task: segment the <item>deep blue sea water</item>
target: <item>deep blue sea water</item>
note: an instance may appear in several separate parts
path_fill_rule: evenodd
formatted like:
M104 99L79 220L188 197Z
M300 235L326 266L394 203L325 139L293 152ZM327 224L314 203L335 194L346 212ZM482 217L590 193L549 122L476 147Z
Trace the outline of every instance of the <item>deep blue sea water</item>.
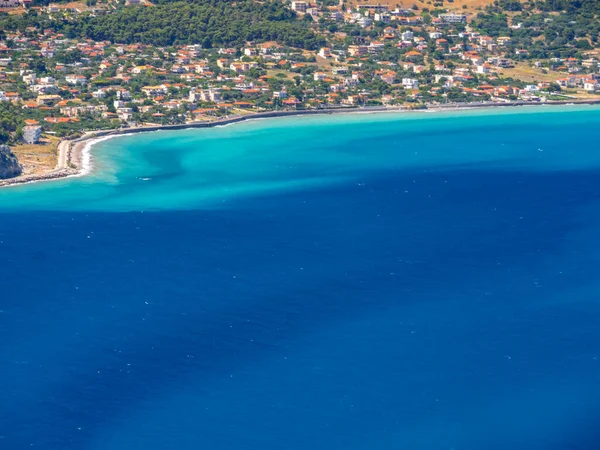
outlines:
M574 108L297 118L250 122L217 129L151 133L103 141L93 149L94 171L85 177L0 189L0 449L88 450L231 449L582 450L600 449L600 108Z

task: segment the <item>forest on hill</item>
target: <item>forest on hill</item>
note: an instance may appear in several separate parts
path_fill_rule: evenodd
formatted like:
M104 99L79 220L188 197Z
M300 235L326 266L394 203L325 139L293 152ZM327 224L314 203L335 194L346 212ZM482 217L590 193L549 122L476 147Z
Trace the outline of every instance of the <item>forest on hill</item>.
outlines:
M75 21L61 20L37 24L43 28L50 28L63 33L69 37L85 37L100 41L106 40L116 43L141 43L162 46L185 44L200 44L207 48L218 46L242 45L247 41L268 41L273 40L289 46L308 49L315 49L325 44L325 40L313 32L307 21L299 20L294 12L278 1L269 1L261 3L250 0L229 1L225 0L208 0L178 1L159 0L154 7L126 7L105 15L80 17ZM34 11L23 16L10 16L0 17L0 23L4 30L24 29L28 26L36 25L37 20Z
M162 1L154 7L126 8L116 14L110 14L93 18L82 25L82 34L95 40L109 40L113 42L128 43L138 42L156 45L201 44L206 48L223 45L242 44L246 41L265 41L274 40L290 46L310 49L314 49L323 44L323 39L315 35L305 22L297 20L295 13L277 1L258 3L251 0L243 0L234 2L221 0L204 0L195 2L172 1Z
M471 21L471 26L486 35L494 37L507 36L512 39L510 46L513 49L527 49L529 53L527 57L541 59L574 57L581 51L591 50L600 44L600 0L542 0L534 2L520 2L516 0L496 0L493 5L489 5Z

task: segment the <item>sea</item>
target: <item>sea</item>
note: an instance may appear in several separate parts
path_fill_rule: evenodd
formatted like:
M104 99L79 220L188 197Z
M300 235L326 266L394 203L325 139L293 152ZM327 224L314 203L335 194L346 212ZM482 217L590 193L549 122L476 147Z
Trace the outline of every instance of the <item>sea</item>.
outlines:
M83 176L0 189L0 449L5 450L307 450L594 450L600 448L600 108L589 106L542 107L293 117L250 121L216 128L144 133L100 141L91 147L91 170Z

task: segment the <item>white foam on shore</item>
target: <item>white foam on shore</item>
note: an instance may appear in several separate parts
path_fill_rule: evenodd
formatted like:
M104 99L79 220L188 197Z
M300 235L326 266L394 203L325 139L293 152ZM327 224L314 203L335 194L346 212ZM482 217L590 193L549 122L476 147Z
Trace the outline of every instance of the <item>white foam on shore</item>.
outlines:
M91 139L85 142L85 146L81 149L80 162L81 167L77 174L71 175L71 177L79 177L87 175L92 172L93 166L93 159L91 150L94 145L98 143L106 141L113 138L121 136L120 134L115 134ZM73 145L76 146L77 142Z

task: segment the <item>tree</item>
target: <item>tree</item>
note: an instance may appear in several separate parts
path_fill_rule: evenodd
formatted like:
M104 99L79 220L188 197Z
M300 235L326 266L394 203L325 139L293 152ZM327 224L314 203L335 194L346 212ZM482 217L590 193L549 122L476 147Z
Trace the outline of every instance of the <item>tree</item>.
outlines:
M556 83L552 83L548 86L547 91L550 92L559 92L562 90L560 86Z
M592 47L587 39L578 39L575 44L576 48L584 50L590 50L593 48Z
M234 2L226 0L190 0L186 2L180 1L157 0L153 8L124 8L108 15L83 17L75 23L67 24L77 33L98 41L107 40L112 42L127 43L139 42L161 46L170 46L183 44L202 43L205 48L220 45L243 46L246 41L262 41L275 40L290 46L311 49L315 49L325 44L325 39L312 31L312 16L304 15L305 21L297 20L297 15L281 2L270 0L256 3L252 0L241 0ZM55 28L66 26L56 22Z
M8 142L10 138L10 134L6 130L0 129L0 144L4 144Z

